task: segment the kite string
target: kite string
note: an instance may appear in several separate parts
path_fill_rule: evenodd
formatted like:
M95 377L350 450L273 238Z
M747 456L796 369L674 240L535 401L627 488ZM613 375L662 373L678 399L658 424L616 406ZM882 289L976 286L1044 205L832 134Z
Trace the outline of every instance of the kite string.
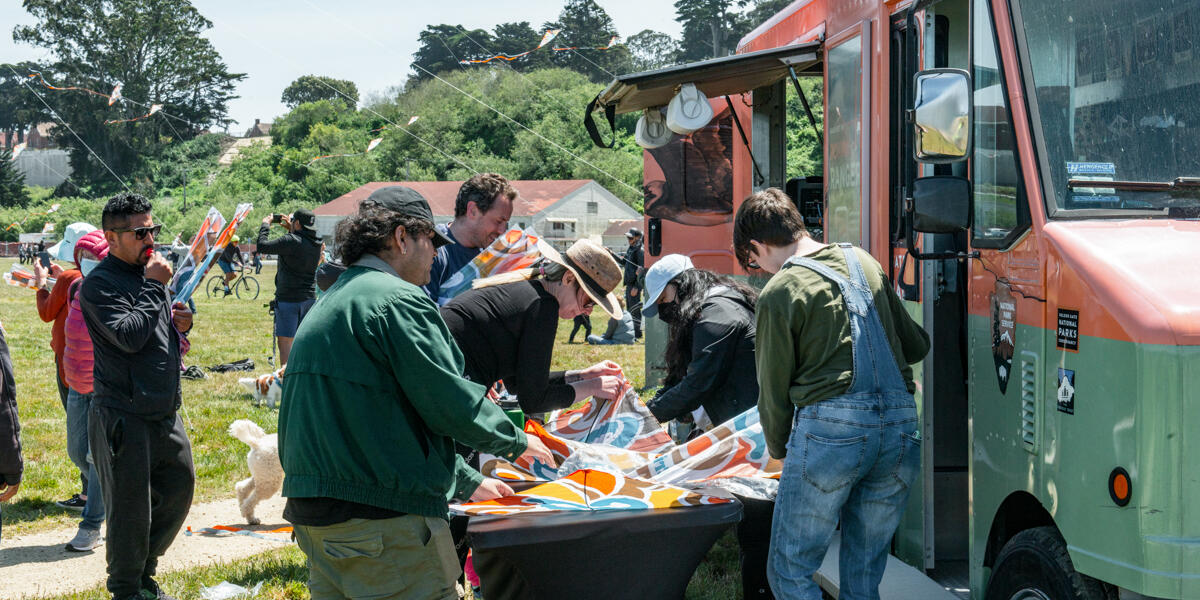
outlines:
M643 192L572 152L556 142L510 117L486 102L463 90L417 63L411 65L466 96L504 118L560 150L580 162L587 165L638 195L644 198ZM339 18L318 7L308 0L304 0L310 7L325 14L341 23L344 27L362 34L380 47L387 49L388 47L365 33L347 25Z
M47 102L42 95L38 92L23 79L22 84L30 91L34 93L45 107L50 111L52 117L64 125L71 133L108 171L127 191L132 192L131 188L116 174L113 170L75 131ZM20 79L19 75L11 66L7 66L8 70L15 76Z
M435 35L437 35L446 49L451 54L459 68L465 73L467 77L471 79L473 83L477 83L476 79L463 64L463 63L453 51L442 35L434 30ZM457 27L462 30L465 36L485 50L485 52L491 52L473 40L462 26L458 25ZM512 125L505 122L506 125L515 140L517 133L512 127Z

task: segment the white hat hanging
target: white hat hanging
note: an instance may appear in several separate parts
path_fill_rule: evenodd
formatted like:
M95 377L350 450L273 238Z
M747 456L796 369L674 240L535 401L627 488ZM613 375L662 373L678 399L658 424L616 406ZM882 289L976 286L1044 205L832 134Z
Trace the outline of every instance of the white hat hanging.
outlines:
M638 144L643 148L650 149L661 147L671 141L673 134L667 127L664 116L660 107L652 107L644 110L643 116L639 118L636 125L635 138Z
M669 103L666 118L667 127L673 132L683 135L687 135L706 126L712 118L714 114L706 96L691 83L686 83L681 86L680 90Z

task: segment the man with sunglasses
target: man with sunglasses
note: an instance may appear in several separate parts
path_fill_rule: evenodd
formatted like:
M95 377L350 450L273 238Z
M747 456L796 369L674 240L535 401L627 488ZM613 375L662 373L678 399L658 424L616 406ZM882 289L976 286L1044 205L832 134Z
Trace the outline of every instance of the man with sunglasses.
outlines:
M172 306L167 286L172 274L170 265L153 247L162 226L154 225L149 200L138 194L122 193L107 201L101 221L110 254L93 269L80 288L79 302L94 346L94 395L89 417L89 444L108 511L106 556L108 567L107 587L114 599L168 598L153 579L157 563L183 524L193 498L194 474L190 443L177 412L181 405L180 380L181 355L187 346L184 335L192 327L192 314L180 303Z

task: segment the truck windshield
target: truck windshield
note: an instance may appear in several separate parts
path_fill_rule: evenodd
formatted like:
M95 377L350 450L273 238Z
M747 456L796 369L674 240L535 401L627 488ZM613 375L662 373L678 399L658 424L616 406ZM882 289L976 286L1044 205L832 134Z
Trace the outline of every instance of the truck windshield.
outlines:
M1191 213L1200 205L1200 188L1166 191L1133 191L1102 186L1104 180L1169 182L1179 177L1200 177L1200 2L1191 0L1021 0L1018 27L1023 30L1033 83L1037 117L1041 131L1050 187L1047 196L1049 214L1061 217L1164 216ZM1067 187L1070 179L1098 180L1096 187Z

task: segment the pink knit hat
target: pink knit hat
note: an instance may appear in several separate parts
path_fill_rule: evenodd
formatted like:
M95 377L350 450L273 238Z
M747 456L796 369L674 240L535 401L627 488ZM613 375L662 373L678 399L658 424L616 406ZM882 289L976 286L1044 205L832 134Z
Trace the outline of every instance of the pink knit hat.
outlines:
M76 243L74 251L74 255L76 266L80 267L80 256L82 251L89 251L97 257L97 259L102 260L108 255L109 247L102 230L95 230L81 237Z

